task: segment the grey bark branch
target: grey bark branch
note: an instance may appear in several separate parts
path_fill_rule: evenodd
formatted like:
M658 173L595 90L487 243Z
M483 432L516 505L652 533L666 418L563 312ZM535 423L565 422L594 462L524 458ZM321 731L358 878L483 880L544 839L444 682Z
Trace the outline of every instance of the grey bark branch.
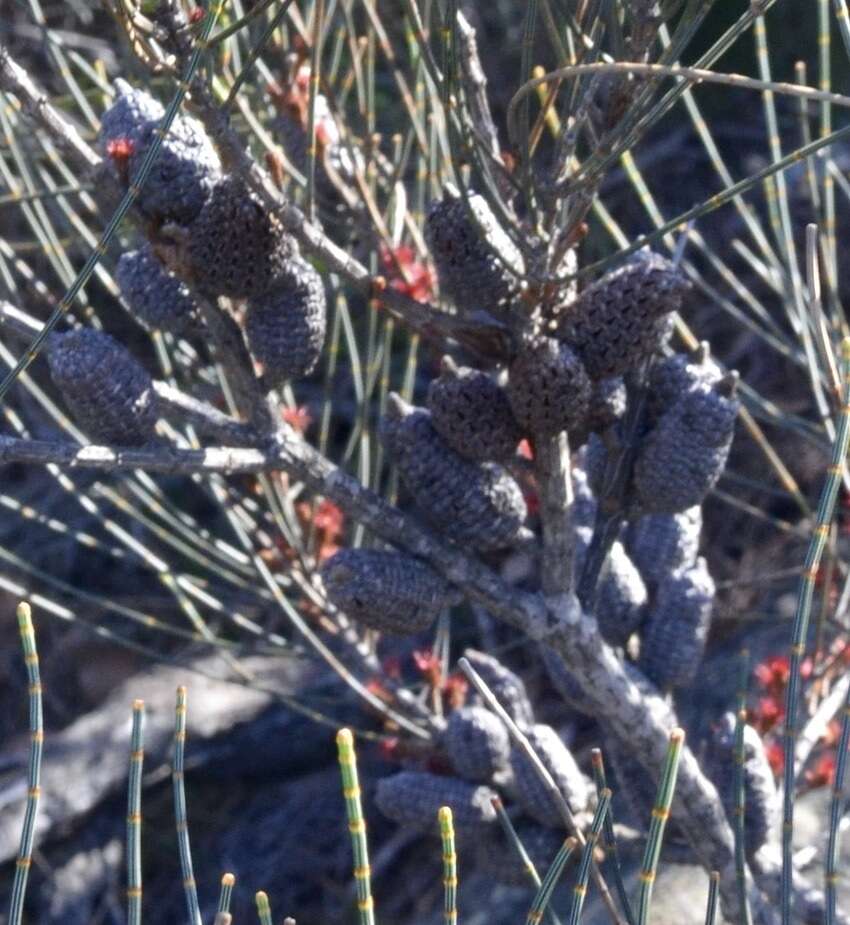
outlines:
M76 127L55 109L45 95L30 77L26 70L15 61L6 47L0 43L0 90L14 96L20 103L25 114L48 131L63 151L71 155L76 162L88 169L98 166L102 158L83 140Z

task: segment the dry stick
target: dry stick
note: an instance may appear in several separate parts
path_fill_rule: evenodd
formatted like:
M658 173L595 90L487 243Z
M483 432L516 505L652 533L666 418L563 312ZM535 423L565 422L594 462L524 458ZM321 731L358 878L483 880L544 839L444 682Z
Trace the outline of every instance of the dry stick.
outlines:
M460 668L488 706L502 720L515 742L532 765L538 776L544 784L559 813L568 831L584 846L586 842L585 837L578 826L567 802L548 770L538 756L527 738L501 704L487 685L465 657L461 657L458 662ZM592 870L594 880L600 891L605 905L613 922L624 925L605 880L594 859Z

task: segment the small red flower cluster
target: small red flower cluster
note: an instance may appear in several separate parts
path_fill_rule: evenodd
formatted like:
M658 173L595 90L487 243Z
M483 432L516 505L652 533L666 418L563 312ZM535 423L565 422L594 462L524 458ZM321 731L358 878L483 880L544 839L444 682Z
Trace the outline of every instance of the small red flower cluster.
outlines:
M307 430L312 422L312 417L306 406L284 408L281 414L282 419L296 430L299 434L304 434Z
M416 301L423 302L430 300L434 291L433 275L429 267L418 259L412 248L404 244L391 249L381 244L381 261L384 273L391 288Z
M777 776L784 772L784 732L786 695L791 672L790 661L786 655L770 657L755 667L753 672L757 687L755 704L749 712L749 721L764 738L766 752L770 765ZM806 786L810 789L831 785L834 775L836 759L835 751L840 732L840 724L835 720L830 723L816 747L817 751L813 762L804 774ZM844 664L848 661L850 649L844 642L838 642L831 654ZM805 680L812 678L814 668L813 659L806 656L801 665L801 678Z

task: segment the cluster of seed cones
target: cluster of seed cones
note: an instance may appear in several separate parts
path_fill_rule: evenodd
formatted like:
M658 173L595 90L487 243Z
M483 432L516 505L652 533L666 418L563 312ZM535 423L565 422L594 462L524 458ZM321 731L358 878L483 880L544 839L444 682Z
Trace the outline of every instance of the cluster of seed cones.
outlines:
M326 301L323 281L312 265L301 256L296 242L240 179L223 173L217 153L197 119L179 113L164 139L154 167L142 184L141 169L152 144L159 137L164 108L153 96L119 79L115 101L103 115L99 140L107 168L121 187L139 186L135 212L149 239L140 248L122 253L115 275L126 306L144 327L177 335L203 331L198 299L206 299L217 310L237 309L247 348L270 388L307 375L316 367L325 341ZM156 403L149 376L126 349L108 335L86 329L53 338L50 347L51 372L75 415L92 439L116 445L138 445L152 440L156 418ZM230 302L215 305L221 296Z

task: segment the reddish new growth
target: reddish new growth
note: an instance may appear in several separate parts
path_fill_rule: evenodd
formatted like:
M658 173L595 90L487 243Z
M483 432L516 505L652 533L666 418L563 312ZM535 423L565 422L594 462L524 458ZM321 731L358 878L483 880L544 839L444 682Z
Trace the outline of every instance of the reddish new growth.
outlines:
M456 673L444 676L440 659L435 655L431 649L415 650L412 654L412 659L416 668L424 677L429 686L440 693L447 708L451 710L457 709L465 704L468 690L468 682L463 675Z
M304 434L312 422L312 417L306 406L284 408L281 414L282 419L296 430L299 434Z
M305 533L309 533L312 527L316 541L316 549L315 554L319 565L334 554L340 549L339 543L344 529L344 516L339 507L329 500L325 499L317 504L306 501L296 504L295 509Z
M791 672L790 659L785 655L769 657L755 667L753 672L757 690L755 705L749 712L749 721L764 739L767 758L776 776L783 774L784 762L785 704ZM838 726L833 722L819 741L814 762L804 774L806 784L810 789L827 785L831 781L835 760L834 752ZM812 678L814 671L814 661L807 656L802 662L800 671L803 681ZM839 649L835 654L841 658L843 652Z
M381 263L390 287L415 301L426 302L432 297L434 288L433 276L429 267L417 259L414 250L406 244L390 249L381 244Z
M206 11L200 7L195 7L190 12L188 18L190 23L194 25L199 23L206 17Z

